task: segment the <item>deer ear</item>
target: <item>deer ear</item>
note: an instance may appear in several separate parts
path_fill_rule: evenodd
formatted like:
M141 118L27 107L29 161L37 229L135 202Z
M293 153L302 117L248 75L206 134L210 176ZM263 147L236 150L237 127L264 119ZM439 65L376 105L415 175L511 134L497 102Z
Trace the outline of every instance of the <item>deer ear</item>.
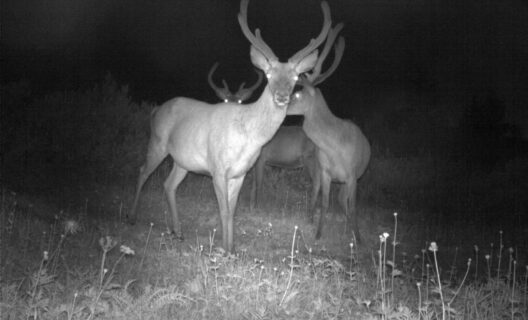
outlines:
M301 74L310 70L314 67L317 61L318 57L318 50L314 50L312 53L305 57L300 61L298 63L295 67L297 74Z
M258 68L266 73L270 68L270 63L266 57L257 49L253 46L251 46L250 53L251 60L254 66Z

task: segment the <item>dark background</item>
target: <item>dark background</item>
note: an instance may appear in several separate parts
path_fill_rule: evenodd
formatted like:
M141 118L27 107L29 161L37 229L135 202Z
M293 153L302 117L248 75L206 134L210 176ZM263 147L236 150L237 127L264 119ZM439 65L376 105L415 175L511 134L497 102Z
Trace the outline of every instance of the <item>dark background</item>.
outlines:
M129 84L134 98L160 103L172 97L182 95L210 101L216 101L205 80L207 72L215 61L221 62L217 77L225 77L232 87L243 81L255 78L248 56L248 42L241 33L236 18L239 1L198 0L192 1L137 1L53 0L49 1L25 0L5 0L2 5L2 82L26 79L34 81L36 90L65 89L91 85L109 72L121 83ZM528 80L528 7L525 1L452 0L444 1L361 1L330 0L333 22L344 22L347 47L340 68L323 87L332 108L340 115L351 117L362 112L384 112L376 109L385 100L394 100L399 103L409 103L416 99L430 105L434 104L449 112L477 96L495 95L506 107L506 121L521 125L523 136L527 136L525 125L528 121L526 84ZM319 1L280 0L254 1L249 5L249 23L252 28L260 27L264 38L281 59L285 60L319 32L322 20Z

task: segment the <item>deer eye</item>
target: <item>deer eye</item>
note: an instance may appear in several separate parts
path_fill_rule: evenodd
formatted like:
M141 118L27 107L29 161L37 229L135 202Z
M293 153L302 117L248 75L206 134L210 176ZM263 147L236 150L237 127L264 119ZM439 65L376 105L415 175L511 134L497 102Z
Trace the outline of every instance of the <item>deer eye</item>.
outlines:
M295 75L293 78L294 81L298 81L299 77L298 75Z
M271 78L271 74L270 73L266 73L266 78L269 79Z
M224 99L224 103L228 103L229 102L228 99Z
M236 101L239 103L237 104L241 104L242 102L242 100L240 99Z

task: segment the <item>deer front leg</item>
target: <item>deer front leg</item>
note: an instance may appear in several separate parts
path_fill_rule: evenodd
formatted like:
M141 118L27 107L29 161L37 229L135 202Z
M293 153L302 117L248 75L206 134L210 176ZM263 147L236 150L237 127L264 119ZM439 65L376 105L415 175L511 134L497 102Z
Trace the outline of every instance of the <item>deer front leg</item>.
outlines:
M228 238L227 240L228 244L229 252L234 253L233 248L233 239L234 229L233 222L237 204L239 193L243 183L245 175L240 177L239 177L228 180L228 218L227 216Z

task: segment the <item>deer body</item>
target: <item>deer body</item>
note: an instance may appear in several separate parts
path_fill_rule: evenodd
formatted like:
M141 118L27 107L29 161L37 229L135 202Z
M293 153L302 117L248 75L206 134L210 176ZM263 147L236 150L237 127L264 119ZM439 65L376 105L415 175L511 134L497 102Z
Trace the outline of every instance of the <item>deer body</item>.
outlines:
M222 241L225 251L233 251L233 220L239 193L245 176L256 160L263 145L271 139L284 119L293 89L299 75L312 69L317 61L318 53L316 49L325 39L330 28L330 13L326 2L322 3L324 18L323 29L317 38L312 40L309 45L298 52L285 63L281 63L261 37L258 28L254 35L247 26L247 0L242 0L238 20L244 34L251 43L250 55L252 63L266 74L268 83L260 97L254 104L240 105L236 103L222 103L213 105L189 98L176 98L165 103L154 112L151 121L151 132L145 164L141 167L130 217L135 222L140 192L144 183L166 156L171 155L174 161L172 170L165 182L164 186L173 220L173 228L179 238L183 239L176 202L175 192L189 171L211 175L214 188L219 207L222 229Z
M347 217L352 216L356 236L360 239L356 207L357 187L357 181L364 173L370 160L371 152L369 142L358 126L350 121L338 118L331 112L319 88L305 87L301 92L296 94L296 98L288 113L304 115L303 130L317 147L316 156L320 166L319 179L315 179L315 183L314 192L316 198L320 187L322 192L322 206L321 215L317 229L316 238L321 236L324 218L328 208L330 186L331 182L341 183L338 201L345 210Z
M330 186L333 181L341 184L338 199L340 205L344 208L347 217L352 216L356 238L360 240L356 203L357 193L357 181L364 173L370 160L371 151L369 142L357 125L349 121L338 118L330 110L320 90L315 86L321 83L335 71L343 55L345 43L341 36L335 46L335 57L333 63L327 71L321 74L321 67L339 32L342 28L343 24L339 24L330 31L324 48L312 72L303 76L299 83L304 87L300 92L295 93L293 101L287 113L304 115L303 130L316 146L316 157L320 168L319 177L314 180L312 203L312 217L315 203L320 189L322 194L321 214L316 234L316 239L321 236L324 218L328 209Z
M262 186L265 167L266 165L291 169L304 167L308 170L312 183L316 175L317 165L315 157L315 146L303 131L302 127L296 126L281 126L273 138L263 147L259 157L255 165L255 176L253 180L250 201L251 211L258 206L258 198L259 190L262 190Z

